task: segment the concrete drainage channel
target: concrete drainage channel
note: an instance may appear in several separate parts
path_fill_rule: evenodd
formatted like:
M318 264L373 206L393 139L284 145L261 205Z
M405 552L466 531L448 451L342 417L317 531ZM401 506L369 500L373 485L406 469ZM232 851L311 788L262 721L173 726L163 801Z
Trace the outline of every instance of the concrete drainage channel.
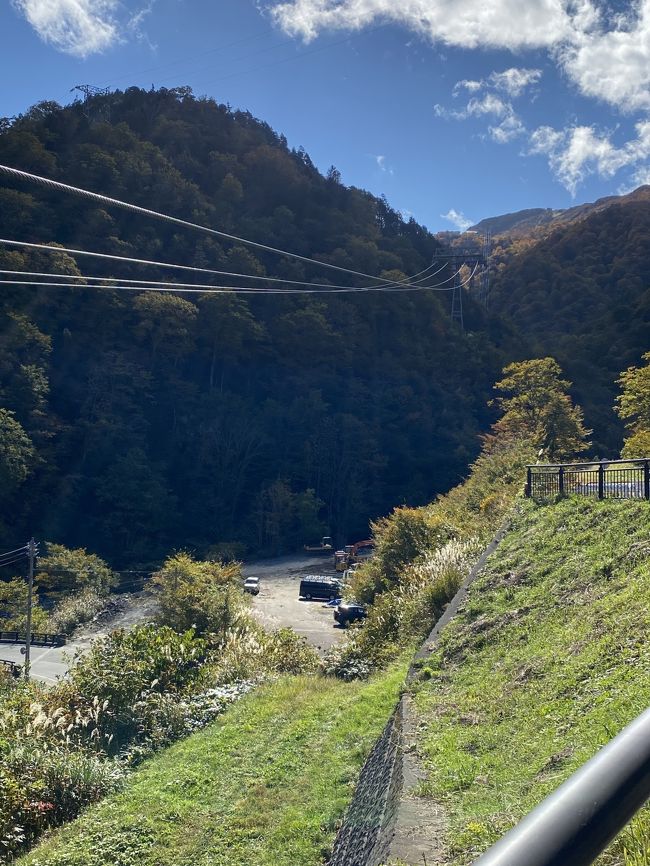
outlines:
M378 866L393 858L409 863L435 862L441 849L440 838L444 829L444 818L435 805L417 798L412 793L423 775L409 745L416 724L408 693L402 697L362 769L353 798L336 838L328 866ZM407 684L416 674L415 661L428 657L435 648L441 631L457 612L467 595L468 589L483 569L487 560L504 537L509 527L507 523L494 536L415 656L407 677Z

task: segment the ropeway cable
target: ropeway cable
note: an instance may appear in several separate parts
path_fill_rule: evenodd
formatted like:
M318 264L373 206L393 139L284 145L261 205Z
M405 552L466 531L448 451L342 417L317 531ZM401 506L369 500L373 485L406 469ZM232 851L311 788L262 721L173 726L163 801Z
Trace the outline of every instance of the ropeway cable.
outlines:
M50 188L75 194L91 200L121 208L129 211L165 221L191 229L196 230L234 242L248 245L261 250L308 263L366 279L375 280L379 279L383 284L391 284L392 282L372 275L339 266L287 251L218 230L117 199L17 169L0 163L0 172L10 176L42 185Z
M188 271L192 272L260 281L321 288L349 288L345 286L291 280L271 277L237 273L186 265L142 259L118 255L45 244L34 243L0 238L0 244L15 246L28 249L37 249L52 253L57 252L64 252L71 255L78 255L125 263ZM414 277L418 277L434 266L433 264L413 276L400 281L394 281L388 285L401 285L411 281L415 285L440 273L447 266L446 262L430 275L414 281ZM445 280L440 285L450 281L460 271ZM386 283L375 284L378 288Z
M318 289L288 289L232 286L218 286L175 283L167 283L160 286L150 286L139 283L132 285L110 285L110 278L104 278L104 283L85 284L81 282L76 283L16 280L0 280L0 285L17 285L39 287L90 289L108 289L116 291L153 292L204 294L240 294L272 295L276 294L289 295L316 294L373 293L381 292L386 293L440 291L448 292L465 285L473 278L478 266L476 264L469 277L457 285L444 289L426 286L389 286L377 288L350 287L332 290ZM66 275L53 275L64 278Z
M180 290L211 289L220 288L226 290L236 290L240 287L224 286L200 283L176 283L168 281L142 280L134 278L118 278L111 276L102 277L83 275L74 275L45 272L35 272L0 269L0 275L22 277L56 278L66 280L88 281L94 283L117 283L122 285L126 288L148 288L163 287ZM427 285L389 286L383 287L329 287L317 290L324 294L334 294L347 292L396 291L412 291L418 289L447 292L453 290L453 286L442 287L443 283L431 286ZM291 294L312 293L316 291L316 287L308 285L306 289L286 289L283 293ZM260 294L278 291L272 288L252 287L241 287L242 291L254 291ZM18 285L23 284L21 280L3 281Z

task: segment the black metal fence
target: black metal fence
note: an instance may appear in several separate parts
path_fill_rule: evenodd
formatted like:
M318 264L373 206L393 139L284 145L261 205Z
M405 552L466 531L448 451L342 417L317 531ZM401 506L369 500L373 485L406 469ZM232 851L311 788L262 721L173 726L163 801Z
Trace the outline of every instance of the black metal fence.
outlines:
M566 494L578 494L600 499L640 499L650 500L650 458L646 459L606 461L586 463L536 465L528 465L527 470L526 496L536 499L547 499Z
M22 668L20 665L15 662L8 660L0 659L0 670L4 669L14 678L18 678L21 676Z
M60 634L33 632L31 635L31 645L43 646L60 647L66 645L66 637ZM0 631L0 643L25 644L27 639L27 633L18 631Z

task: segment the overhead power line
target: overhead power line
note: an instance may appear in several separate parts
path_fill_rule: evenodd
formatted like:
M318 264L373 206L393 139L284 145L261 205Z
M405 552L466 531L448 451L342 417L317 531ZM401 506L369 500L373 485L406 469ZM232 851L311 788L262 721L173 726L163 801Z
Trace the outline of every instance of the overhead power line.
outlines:
M19 285L37 287L92 289L110 289L116 291L157 292L178 292L200 294L213 294L238 293L262 295L267 294L332 294L382 292L387 293L441 291L447 292L452 289L426 285L385 286L372 288L364 287L347 287L329 290L316 288L289 289L231 286L216 286L178 283L164 283L152 285L145 285L135 280L133 285L112 285L110 278L89 278L93 279L103 279L102 283L85 284L81 282L54 282L35 280L0 280L0 285ZM467 285L477 269L476 265L470 276L455 287ZM64 278L67 276L54 274L49 276Z
M27 551L27 545L23 545L22 547L11 551L5 552L0 554L0 558L14 554Z
M111 276L100 277L85 275L75 275L47 272L37 272L0 269L0 275L22 277L55 278L63 280L76 280L82 282L89 281L95 283L111 284L116 283L127 288L163 287L172 290L201 290L220 289L226 291L247 291L265 294L281 291L273 288L223 286L200 283L182 283L166 281L144 280L133 278L119 278ZM306 289L281 290L285 293L301 294L306 292L339 293L381 291L400 291L427 290L447 292L453 290L453 286L444 286L448 279L441 283L430 285L418 285L414 284L373 287L343 287L329 286L319 289L308 284ZM13 284L24 284L21 280L2 281ZM52 285L47 282L42 285ZM70 283L64 285L76 285Z
M0 244L29 249L36 249L51 253L62 252L76 256L83 256L110 261L115 261L125 264L134 264L179 270L197 273L258 281L331 289L337 288L341 289L350 287L325 283L316 283L232 272L166 262L130 257L66 247L0 238ZM434 266L435 262L424 270L402 280L389 283L381 283L365 288L371 288L386 285L401 285L410 282L418 284L439 274L448 265L445 263L426 277L417 280L413 278L419 277ZM443 281L440 285L452 281L454 274Z
M370 280L379 280L383 284L393 284L393 281L314 259L310 257L294 253L205 226L117 199L17 169L0 163L0 172L12 177L42 185L46 187L70 193L107 205L121 208L126 210L202 232L234 242L292 259Z
M4 560L0 561L0 568L11 566L23 561L27 558L27 552L21 555L9 560Z

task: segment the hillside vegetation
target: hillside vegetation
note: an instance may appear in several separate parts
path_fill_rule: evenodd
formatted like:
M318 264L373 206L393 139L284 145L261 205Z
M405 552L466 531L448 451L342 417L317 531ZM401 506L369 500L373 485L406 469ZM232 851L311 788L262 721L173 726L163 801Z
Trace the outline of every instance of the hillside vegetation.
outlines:
M444 630L439 649L423 663L415 698L420 723L419 748L429 775L420 793L443 804L448 817L447 862L467 865L650 704L650 614L647 603L650 592L650 504L643 502L592 501L575 497L541 507L529 502L521 506L510 533L489 561L485 572L473 585L463 611ZM626 830L605 857L605 862L645 866L650 848L650 816L646 811Z
M368 520L404 501L420 505L457 482L477 452L477 435L491 420L485 401L502 362L498 325L492 338L481 310L467 298L466 322L476 333L464 336L450 320L450 296L433 292L283 296L191 295L26 287L6 286L0 301L0 543L10 550L37 528L41 537L98 552L115 567L156 564L172 548L240 554L247 549L278 553L331 533L341 540L367 535ZM343 267L397 281L429 267L439 242L412 219L406 221L382 199L343 184L334 167L324 178L303 150L290 150L284 138L258 119L207 99L195 99L186 88L148 92L132 88L80 105L39 104L22 116L0 122L0 162ZM369 285L369 281L228 242L3 176L0 182L4 237L227 271L235 276L219 278L39 252L0 249L0 267L11 270L250 285L244 274L332 284Z
M593 452L603 457L612 457L619 451L622 429L613 412L617 378L625 368L639 363L647 350L650 319L650 292L648 281L650 238L650 201L631 198L624 203L612 205L580 221L558 229L548 237L508 259L495 278L492 298L494 310L511 319L517 330L527 338L527 354L549 355L557 359L574 384L573 395L583 408L589 425L594 431Z
M25 866L195 866L318 866L329 853L339 819L350 798L359 769L384 726L398 698L406 667L406 660L366 683L301 677L283 678L244 698L213 725L154 758L134 774L121 793L110 797L36 848L31 854L17 861Z

